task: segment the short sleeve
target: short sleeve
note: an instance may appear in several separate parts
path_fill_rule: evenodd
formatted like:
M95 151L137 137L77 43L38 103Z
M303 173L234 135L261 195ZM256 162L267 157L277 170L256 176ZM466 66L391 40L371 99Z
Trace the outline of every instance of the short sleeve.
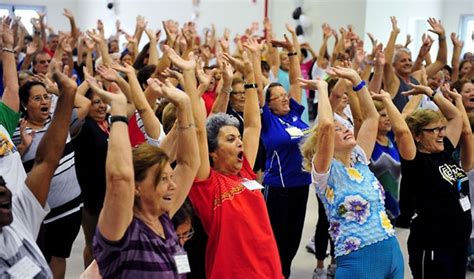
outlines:
M290 98L290 108L291 112L295 112L298 117L302 117L301 116L305 108L295 100L292 98Z
M5 127L9 134L12 138L20 118L20 114L9 107L2 102L0 102L0 124Z
M42 207L36 198L30 190L25 184L23 187L19 187L20 190L13 197L13 206L14 218L19 218L22 222L29 230L33 235L35 240L39 232L40 227L45 217L49 212L49 206Z
M84 122L84 120L79 119L77 114L77 110L75 107L72 111L72 113L69 131L71 136L74 137L79 133Z

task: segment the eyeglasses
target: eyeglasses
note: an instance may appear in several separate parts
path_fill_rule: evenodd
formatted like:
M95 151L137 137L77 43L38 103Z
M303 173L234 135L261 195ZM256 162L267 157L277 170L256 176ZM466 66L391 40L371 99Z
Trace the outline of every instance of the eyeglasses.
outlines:
M286 94L282 94L280 95L269 99L269 101L278 100L282 100L286 97L288 96Z
M39 60L38 63L40 64L44 64L48 63L48 64L52 61L50 59L48 60Z
M51 99L51 95L49 94L45 94L43 95L36 95L35 97L31 98L31 100L37 103L39 103L43 100L46 101L50 101Z
M233 91L232 90L231 95L238 96L244 96L245 94L245 92L243 91Z
M441 127L429 128L423 128L422 131L429 132L434 134L438 134L445 131L446 130L446 126L439 126Z
M182 234L179 234L177 235L179 240L181 240L186 241L190 239L194 234L195 233L193 228L191 227L192 228L188 231Z

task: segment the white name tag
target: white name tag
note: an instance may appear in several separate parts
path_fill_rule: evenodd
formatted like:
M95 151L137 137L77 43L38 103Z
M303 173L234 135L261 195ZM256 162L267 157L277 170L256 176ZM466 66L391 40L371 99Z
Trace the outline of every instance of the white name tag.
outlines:
M248 179L244 180L243 179L242 184L249 190L257 190L265 188L255 180L246 180Z
M297 138L305 136L304 135L300 128L294 127L289 127L285 129L290 136L294 138L296 137Z
M182 274L191 272L191 271L188 259L186 252L185 254L175 255L174 258L175 263L177 268L178 274Z
M462 208L464 212L465 212L471 209L471 205L469 200L467 196L465 196L459 199L459 200Z
M19 261L15 264L9 269L6 271L14 278L32 278L38 274L40 271L41 273L41 268L36 264L27 256L25 256Z

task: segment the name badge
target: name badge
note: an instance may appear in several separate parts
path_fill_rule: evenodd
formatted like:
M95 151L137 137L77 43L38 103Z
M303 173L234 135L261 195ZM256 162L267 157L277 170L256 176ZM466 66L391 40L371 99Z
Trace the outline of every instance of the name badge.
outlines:
M12 276L10 277L17 278L32 278L36 276L37 274L41 272L41 268L36 264L27 256L25 256L19 261L10 268L6 272Z
M249 190L257 190L265 188L259 183L255 180L247 180L247 179L242 181L243 186L244 186Z
M305 136L303 135L305 134L301 131L302 130L296 127L289 127L285 129L288 134L293 138L297 138Z
M176 265L178 274L182 274L191 272L191 271L187 255L186 253L182 254L176 255L175 254L174 259Z
M471 205L468 197L466 196L464 196L459 199L459 201L461 206L464 212L465 212L471 209Z

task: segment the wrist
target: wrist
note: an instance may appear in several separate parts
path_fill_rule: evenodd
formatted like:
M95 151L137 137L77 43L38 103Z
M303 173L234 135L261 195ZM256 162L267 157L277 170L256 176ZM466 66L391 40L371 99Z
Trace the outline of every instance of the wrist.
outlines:
M439 34L439 38L438 38L441 42L441 40L445 40L446 38L447 37L443 34Z
M365 85L366 87L366 82L363 80L362 80L356 85L354 85L352 89L356 92L360 91Z

